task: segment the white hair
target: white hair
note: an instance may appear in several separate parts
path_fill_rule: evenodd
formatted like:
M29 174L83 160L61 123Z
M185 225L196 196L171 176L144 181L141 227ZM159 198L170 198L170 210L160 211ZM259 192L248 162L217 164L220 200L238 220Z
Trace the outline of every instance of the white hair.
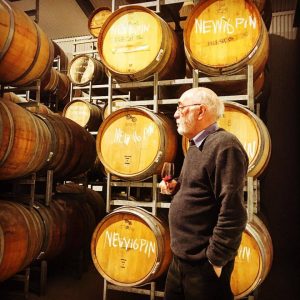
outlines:
M200 104L205 104L210 113L213 114L218 120L224 113L224 104L222 100L218 97L216 93L211 90L211 89L203 87L198 87L196 88L192 88L184 92L180 98L181 100L190 99Z

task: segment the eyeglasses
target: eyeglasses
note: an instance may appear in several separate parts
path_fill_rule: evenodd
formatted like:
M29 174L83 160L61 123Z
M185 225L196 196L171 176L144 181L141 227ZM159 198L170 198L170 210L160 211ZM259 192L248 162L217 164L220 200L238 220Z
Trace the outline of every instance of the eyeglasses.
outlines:
M182 106L177 106L177 111L182 112L183 108L188 107L200 105L203 105L201 104L192 104L188 105Z

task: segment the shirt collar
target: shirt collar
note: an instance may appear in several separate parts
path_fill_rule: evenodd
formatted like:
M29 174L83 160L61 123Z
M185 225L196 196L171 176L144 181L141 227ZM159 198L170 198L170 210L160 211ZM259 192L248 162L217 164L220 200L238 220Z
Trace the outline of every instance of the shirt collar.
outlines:
M218 123L214 123L212 124L203 130L201 131L192 139L197 147L199 148L205 139L208 135L214 132L219 128L217 124Z

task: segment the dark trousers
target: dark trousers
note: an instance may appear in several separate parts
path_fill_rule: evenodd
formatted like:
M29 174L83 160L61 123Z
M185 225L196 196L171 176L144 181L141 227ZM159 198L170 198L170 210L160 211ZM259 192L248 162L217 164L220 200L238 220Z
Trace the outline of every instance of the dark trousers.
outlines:
M233 300L233 295L230 286L230 277L233 270L234 262L233 260L223 267L222 272L220 277L217 276L212 266L206 258L198 262L190 262L184 261L174 256L169 268L166 281L164 300Z

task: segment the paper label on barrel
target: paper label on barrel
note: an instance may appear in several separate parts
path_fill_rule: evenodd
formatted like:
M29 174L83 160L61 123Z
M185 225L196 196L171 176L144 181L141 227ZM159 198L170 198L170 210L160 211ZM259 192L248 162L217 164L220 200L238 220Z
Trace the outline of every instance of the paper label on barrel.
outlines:
M191 29L188 41L192 55L199 62L209 66L220 67L233 64L238 62L245 58L253 49L259 40L261 23L259 12L253 8L254 4L251 5L246 1L223 0L225 1L216 1L205 7L204 4L188 25Z
M105 228L97 240L96 255L98 262L105 273L115 281L128 283L138 281L146 277L151 271L154 266L157 259L157 244L155 236L152 230L145 224L141 221L134 219L125 218L124 220L114 222Z
M101 140L101 151L104 161L110 169L114 170L118 173L126 175L130 175L138 173L148 169L154 163L159 151L160 139L160 134L158 126L151 119L146 116L135 114L127 114L117 119L113 122L109 124L104 133Z
M117 72L129 74L141 71L151 64L151 62L155 60L159 52L162 39L162 30L158 21L153 16L148 13L140 11L133 11L122 15L114 20L107 31L103 40L102 51L105 61L111 68Z

